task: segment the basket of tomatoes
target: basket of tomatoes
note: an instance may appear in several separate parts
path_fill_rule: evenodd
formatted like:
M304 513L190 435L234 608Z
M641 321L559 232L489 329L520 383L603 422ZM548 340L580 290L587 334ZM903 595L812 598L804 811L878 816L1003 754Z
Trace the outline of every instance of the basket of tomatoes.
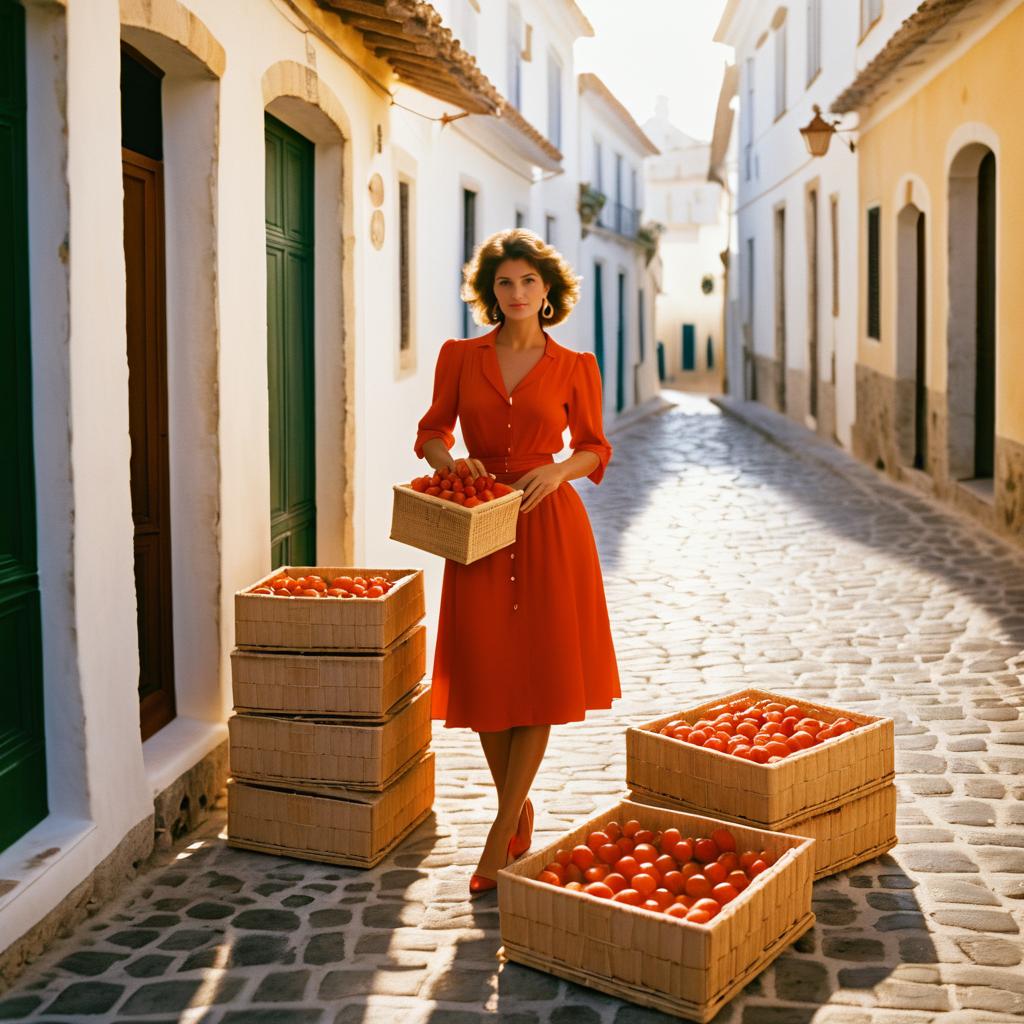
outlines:
M415 478L408 484L394 485L391 539L463 564L469 564L515 542L522 492L498 481L492 477L473 477L468 466L462 461L454 470L437 471L432 475Z
M499 873L499 899L503 957L634 1002L697 1021L706 1021L814 922L811 901L813 840L724 822L713 818L622 801L540 850L514 862Z
M425 607L422 570L285 566L235 594L236 643L241 647L268 648L308 651L382 651L424 617Z
M634 798L658 805L712 814L731 821L815 837L816 875L821 877L878 855L895 845L894 727L891 719L866 715L756 689L747 689L627 730L627 782Z

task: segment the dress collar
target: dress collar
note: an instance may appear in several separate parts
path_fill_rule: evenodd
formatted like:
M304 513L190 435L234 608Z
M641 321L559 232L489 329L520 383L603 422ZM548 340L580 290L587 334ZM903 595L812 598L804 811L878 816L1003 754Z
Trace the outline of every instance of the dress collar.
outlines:
M486 334L476 339L474 343L479 348L490 349L490 353L485 353L483 364L484 374L505 402L510 402L511 398L506 391L497 358L495 340L501 325L499 324ZM544 334L545 340L544 351L540 360L514 388L513 393L537 376L544 361L556 359L555 347L556 343L545 330Z

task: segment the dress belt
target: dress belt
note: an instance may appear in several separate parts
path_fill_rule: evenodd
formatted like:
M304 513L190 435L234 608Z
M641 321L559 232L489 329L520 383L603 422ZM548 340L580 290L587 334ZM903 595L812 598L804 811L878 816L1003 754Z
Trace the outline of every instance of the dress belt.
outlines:
M516 473L523 473L541 465L550 464L554 461L554 456L550 453L536 453L528 454L516 453L505 456L492 455L474 456L482 462L489 473L495 474Z

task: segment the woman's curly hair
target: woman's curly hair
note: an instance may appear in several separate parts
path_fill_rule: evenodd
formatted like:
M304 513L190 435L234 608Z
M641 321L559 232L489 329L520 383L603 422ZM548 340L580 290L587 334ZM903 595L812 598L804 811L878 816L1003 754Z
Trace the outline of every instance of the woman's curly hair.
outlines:
M502 230L490 236L476 249L471 260L463 268L462 299L469 304L475 321L481 325L494 325L505 319L493 291L497 268L506 260L522 259L535 268L549 289L547 299L554 311L550 317L540 316L540 323L546 327L558 324L567 318L579 298L579 278L562 255L554 248L533 232L520 228Z

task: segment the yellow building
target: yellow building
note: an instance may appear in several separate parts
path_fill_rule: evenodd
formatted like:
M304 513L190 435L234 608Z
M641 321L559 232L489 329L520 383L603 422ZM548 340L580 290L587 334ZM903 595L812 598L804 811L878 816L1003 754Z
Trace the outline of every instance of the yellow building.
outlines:
M1019 541L1024 537L1024 251L1017 234L1024 223L1024 123L1021 116L1021 56L1024 52L1024 8L1018 0L925 0L832 106L834 111L859 113L860 288L854 450L862 459L954 504Z

